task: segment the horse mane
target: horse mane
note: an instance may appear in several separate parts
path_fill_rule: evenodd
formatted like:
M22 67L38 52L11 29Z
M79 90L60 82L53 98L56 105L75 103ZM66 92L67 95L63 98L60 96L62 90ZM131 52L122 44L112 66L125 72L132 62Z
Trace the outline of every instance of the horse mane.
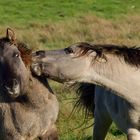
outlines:
M133 47L124 46L122 45L123 46L108 44L105 45L101 44L94 44L92 45L85 42L82 42L77 44L78 47L81 48L81 52L80 56L83 55L89 54L90 53L94 51L96 52L96 57L94 58L100 57L104 57L106 60L106 54L110 54L108 53L115 55L119 57L122 57L126 63L129 63L127 64L132 65L138 67L140 66L140 47L133 46Z
M85 114L85 118L88 118L88 116L94 115L95 103L94 105L95 91L95 86L94 84L86 83L79 83L73 86L77 87L76 88L76 93L78 97L74 107L76 108L79 107L82 109L83 109L83 110Z
M17 43L17 47L20 52L21 57L25 65L26 66L30 66L30 65L32 61L32 57L31 56L32 50L28 48L28 47L25 43L19 42Z

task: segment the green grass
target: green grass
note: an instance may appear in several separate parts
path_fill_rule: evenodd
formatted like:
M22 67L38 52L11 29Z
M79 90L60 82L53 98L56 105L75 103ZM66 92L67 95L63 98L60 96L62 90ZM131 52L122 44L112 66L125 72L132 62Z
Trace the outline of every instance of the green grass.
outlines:
M35 24L39 24L44 25L50 22L56 22L60 20L65 20L69 18L70 17L80 17L89 13L98 15L102 17L109 18L114 18L121 15L125 15L129 13L132 13L139 12L140 6L140 1L138 0L40 0L21 0L23 1L17 0L0 0L0 24L2 25L17 26L21 27L21 25L24 26L31 26Z
M130 14L134 13L139 12L140 8L140 1L138 0L95 0L94 4L92 6L91 10L93 10L97 15L108 18L113 18L117 16L120 16L125 15L129 13L132 13Z

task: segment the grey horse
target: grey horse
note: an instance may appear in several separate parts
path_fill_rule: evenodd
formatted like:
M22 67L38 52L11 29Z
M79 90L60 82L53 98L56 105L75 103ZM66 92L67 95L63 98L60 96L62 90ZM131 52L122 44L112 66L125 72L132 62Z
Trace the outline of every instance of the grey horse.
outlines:
M94 140L103 140L106 134L106 132L112 121L113 120L122 131L127 134L128 140L140 140L140 101L140 68L139 70L140 62L140 48L133 47L129 48L127 46L107 45L102 45L98 44L92 45L84 42L80 42L72 45L70 47L58 50L46 51L38 51L33 54L33 58L34 62L32 65L32 71L37 75L43 75L57 81L64 83L69 83L82 82L95 84L101 87L96 86L95 103L95 119L94 136ZM98 131L102 130L102 132Z
M55 124L58 114L58 102L55 96L46 81L42 78L37 78L33 76L30 70L31 59L30 50L27 49L26 45L22 43L18 43L15 38L14 32L10 29L7 29L6 37L0 39L0 140L32 140L38 138L41 140L58 140L57 130ZM44 81L44 85L43 82Z

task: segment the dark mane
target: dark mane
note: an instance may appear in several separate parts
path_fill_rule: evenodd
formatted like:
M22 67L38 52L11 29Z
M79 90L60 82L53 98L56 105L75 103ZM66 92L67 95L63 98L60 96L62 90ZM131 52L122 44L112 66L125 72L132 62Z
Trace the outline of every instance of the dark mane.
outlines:
M95 51L97 54L96 58L99 57L105 57L106 59L106 54L110 53L111 54L117 55L119 57L123 57L125 62L131 65L133 65L139 67L140 65L140 47L132 47L124 46L112 45L108 44L104 45L100 44L96 44L92 45L84 42L82 42L77 45L80 49L81 47L81 55L84 55L89 53L93 51Z
M87 118L92 115L93 117L94 113L95 106L94 102L95 92L95 86L94 84L84 83L79 83L73 86L77 87L76 88L75 91L76 89L76 93L78 97L77 96L77 101L75 105L75 107L80 107L85 113L85 118Z

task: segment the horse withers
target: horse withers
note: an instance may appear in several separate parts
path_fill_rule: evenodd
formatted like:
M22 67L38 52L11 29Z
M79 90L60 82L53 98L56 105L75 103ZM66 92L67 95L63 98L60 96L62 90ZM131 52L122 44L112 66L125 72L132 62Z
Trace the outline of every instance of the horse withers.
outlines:
M105 101L103 102L102 106L106 105L102 111L109 114L104 116L109 119L109 123L106 127L108 128L110 121L109 117L114 120L118 127L125 133L126 133L129 140L139 140L140 136L140 124L139 120L140 116L140 101L139 103L140 97L140 69L139 71L140 63L140 48L132 47L128 48L127 46L109 45L104 45L98 44L92 45L84 42L80 42L72 45L70 47L58 50L46 51L38 51L33 53L34 62L32 65L32 71L37 75L43 75L59 82L65 83L69 83L82 82L95 84L101 86L94 89L97 93L96 96L100 96L98 93L102 92L101 97L105 97ZM95 139L99 140L103 140L105 136L102 136L98 133L102 128L97 130L93 129L96 133L93 134ZM95 123L100 122L100 125L105 126L101 124L103 121L100 121L102 119L102 115L100 113L97 115L95 115ZM98 97L94 100L96 102ZM95 112L96 110L96 104L95 105ZM96 120L100 117L99 121Z
M38 78L32 75L30 70L31 58L31 51L27 48L25 44L17 42L15 38L14 32L8 27L6 37L0 39L0 140L32 140L36 138L43 140L58 140L57 130L55 124L57 118L58 112L58 102L56 98L51 89L47 83L47 81L43 82L44 78Z

